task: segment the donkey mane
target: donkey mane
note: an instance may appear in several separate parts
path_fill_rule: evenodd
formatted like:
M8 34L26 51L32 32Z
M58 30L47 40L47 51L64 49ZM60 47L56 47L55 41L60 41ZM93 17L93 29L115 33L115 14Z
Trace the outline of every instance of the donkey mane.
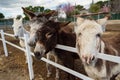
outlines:
M109 38L104 38L104 33L102 39L104 41L106 48L105 47L105 52L108 52L106 54L114 55L119 56L120 56L120 52L119 54L120 50L120 46L119 48L120 44L120 34L114 35L113 37ZM117 51L119 52L117 53L115 52L114 49Z

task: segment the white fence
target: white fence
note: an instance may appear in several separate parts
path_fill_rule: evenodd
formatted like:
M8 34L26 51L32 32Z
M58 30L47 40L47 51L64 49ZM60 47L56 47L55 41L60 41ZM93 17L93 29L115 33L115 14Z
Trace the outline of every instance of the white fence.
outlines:
M34 74L32 65L31 61L32 62L30 58L31 58L31 53L34 57L34 54L30 52L30 49L28 45L27 44L28 35L25 34L24 37L26 48L27 49L24 49L14 44L9 42L10 41L6 41L4 35L5 35L9 36L14 37L12 34L4 33L2 29L0 33L1 33L1 39L0 40L2 40L5 53L5 56L8 56L7 47L6 48L6 43L23 51L27 53L27 57L28 63L29 74L30 80L33 80L34 78ZM63 66L52 61L48 60L47 59L43 57L41 60L54 66L58 68L71 74L75 76L84 80L94 80L84 75L70 69ZM97 58L98 58L114 62L119 63L120 63L120 57L109 55L105 55L107 54L99 53L101 54L97 54ZM77 53L77 52L76 48L71 47L62 45L57 45L56 48L57 48L73 52Z

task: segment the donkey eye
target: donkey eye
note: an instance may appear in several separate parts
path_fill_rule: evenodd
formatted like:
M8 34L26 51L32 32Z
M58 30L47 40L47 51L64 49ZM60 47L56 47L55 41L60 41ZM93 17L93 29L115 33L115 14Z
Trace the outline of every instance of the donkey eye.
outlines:
M98 32L98 34L96 34L96 37L100 37L101 36Z
M19 26L19 30L21 27L22 26Z
M78 32L78 36L81 36L83 34L79 33Z
M46 38L50 38L53 34L54 33L48 33L44 36L46 36Z

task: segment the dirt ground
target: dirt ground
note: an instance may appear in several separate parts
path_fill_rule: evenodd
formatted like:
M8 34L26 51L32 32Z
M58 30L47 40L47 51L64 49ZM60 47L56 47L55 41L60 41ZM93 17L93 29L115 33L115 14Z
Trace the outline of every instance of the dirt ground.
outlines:
M4 56L4 52L1 40L0 42L0 80L14 80L12 79L17 80L29 80L28 69L27 64L25 62L25 57L24 52L23 52L16 48L12 47L9 45L7 45L8 50L9 54L9 56L7 57ZM33 60L34 64L33 64L35 79L33 80L55 80L55 67L52 67L52 76L49 78L46 77L46 66L45 62L36 60L33 56ZM80 61L78 60L76 60L75 65L75 70L81 73L85 74L83 67L83 66L80 65ZM116 35L118 33L120 33L120 31L112 31L104 33L106 34L106 37L108 37ZM6 39L15 44L19 45L19 41L13 38L7 37L6 38ZM60 70L60 80L66 80L66 76L65 72ZM11 33L11 31L7 31L5 32ZM81 80L79 79L75 78L77 79L75 80Z

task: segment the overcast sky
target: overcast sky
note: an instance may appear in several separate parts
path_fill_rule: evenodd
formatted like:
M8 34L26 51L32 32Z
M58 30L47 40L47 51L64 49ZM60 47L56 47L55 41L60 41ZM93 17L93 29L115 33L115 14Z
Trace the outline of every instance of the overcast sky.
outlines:
M75 3L78 4L82 5L86 8L88 8L92 1L93 0L0 0L0 12L4 14L6 18L11 17L13 17L17 15L23 15L23 11L22 11L21 7L26 7L30 5L35 6L44 6L45 8L54 9L60 4L64 3L68 3L68 2L72 4L73 5L75 5ZM101 1L106 1L104 0L94 0L94 2Z

